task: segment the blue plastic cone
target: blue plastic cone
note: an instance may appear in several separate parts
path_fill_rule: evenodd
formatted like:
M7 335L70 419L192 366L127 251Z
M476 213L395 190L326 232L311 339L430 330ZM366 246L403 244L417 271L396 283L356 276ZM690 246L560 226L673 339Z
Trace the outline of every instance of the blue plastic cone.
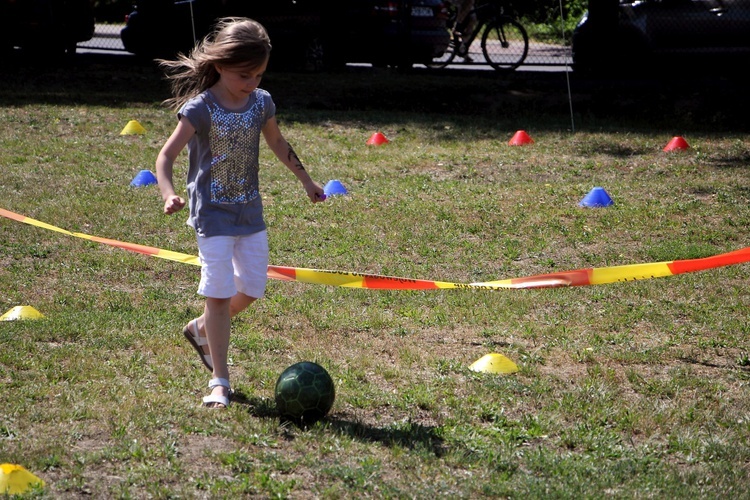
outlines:
M339 195L343 195L348 193L347 189L344 186L339 180L330 180L324 187L324 193L326 196Z
M129 185L135 187L140 187L158 183L154 174L149 170L141 170L134 178Z
M584 207L605 207L613 205L613 201L607 192L601 187L595 187L579 202L579 206Z

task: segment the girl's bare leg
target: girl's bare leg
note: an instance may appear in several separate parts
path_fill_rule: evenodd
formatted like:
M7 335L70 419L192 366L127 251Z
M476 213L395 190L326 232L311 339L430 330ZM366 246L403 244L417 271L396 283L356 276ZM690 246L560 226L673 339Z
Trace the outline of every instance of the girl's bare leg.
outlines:
M204 316L205 329L212 360L213 368L213 378L223 378L229 380L228 359L228 352L229 344L231 319L230 314L230 305L231 299L225 299L207 298L205 303ZM229 392L228 388L221 386L217 386L212 389L212 395L229 396ZM224 407L219 403L211 403L212 407Z
M243 311L257 299L238 292L229 300L229 312L230 318L232 318ZM198 335L201 337L206 337L205 318L205 313L195 319L197 320ZM209 355L210 351L210 344L203 347L204 353ZM193 328L189 325L185 327L193 331Z
M217 299L207 298L203 314L189 323L186 327L192 333L196 328L200 337L206 338L207 344L201 347L204 353L210 355L213 368L212 378L223 378L229 380L228 363L228 351L231 328L231 319L252 304L257 299L238 292L237 294L229 299ZM228 388L217 386L212 389L212 395L228 396ZM223 407L223 405L211 402L210 407Z

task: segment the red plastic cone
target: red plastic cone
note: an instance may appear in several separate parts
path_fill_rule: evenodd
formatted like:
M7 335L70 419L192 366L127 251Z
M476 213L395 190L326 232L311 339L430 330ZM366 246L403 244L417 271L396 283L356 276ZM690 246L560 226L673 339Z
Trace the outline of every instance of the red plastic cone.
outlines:
M688 149L689 146L685 139L679 136L674 136L664 148L663 151L684 150Z
M368 145L380 145L385 144L389 142L387 138L380 132L376 132L370 137L366 143Z
M512 146L518 146L530 144L534 143L533 139L523 130L518 130L511 139L508 144Z

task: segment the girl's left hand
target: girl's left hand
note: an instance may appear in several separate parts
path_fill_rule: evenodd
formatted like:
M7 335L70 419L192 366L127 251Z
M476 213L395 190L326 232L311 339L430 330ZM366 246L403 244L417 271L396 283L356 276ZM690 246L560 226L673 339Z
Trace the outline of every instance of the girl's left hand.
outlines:
M322 187L318 183L313 181L305 186L308 196L312 203L316 203L325 201L326 196Z
M166 198L164 205L164 214L170 215L178 212L183 209L186 203L184 199L176 195L171 195Z

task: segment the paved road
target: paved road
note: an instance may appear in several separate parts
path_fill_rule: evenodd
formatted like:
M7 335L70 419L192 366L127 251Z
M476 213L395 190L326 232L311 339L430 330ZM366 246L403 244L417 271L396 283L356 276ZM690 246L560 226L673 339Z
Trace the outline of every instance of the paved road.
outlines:
M569 47L547 44L531 41L528 56L519 70L524 71L558 71L565 70L571 63ZM97 24L94 37L86 42L79 43L77 51L81 53L115 53L128 54L123 47L120 37L120 32L125 24L115 24L109 25ZM475 42L471 48L470 53L474 62L470 63L458 60L447 67L452 69L493 70L490 66L483 64L483 57L479 43Z
M120 37L120 32L125 24L114 24L110 25L100 24L96 24L94 37L88 41L77 44L77 52L85 53L92 52L125 52Z

